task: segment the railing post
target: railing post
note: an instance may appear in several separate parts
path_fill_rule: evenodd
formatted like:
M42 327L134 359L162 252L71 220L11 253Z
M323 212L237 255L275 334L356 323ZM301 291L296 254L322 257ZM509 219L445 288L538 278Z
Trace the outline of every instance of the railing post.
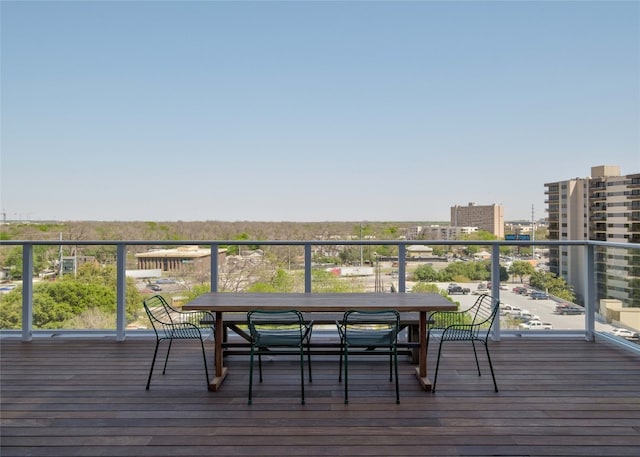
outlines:
M406 244L402 243L398 243L398 293L406 293Z
M305 293L311 293L312 289L312 277L311 273L312 255L311 244L305 242L304 249L304 274L305 282L304 280L305 288Z
M596 297L595 258L595 245L588 243L586 245L587 252L585 258L585 263L583 268L585 276L584 281L585 286L583 291L585 303L585 337L586 341L595 341L595 319L596 305L595 301Z
M210 245L211 253L211 258L210 271L211 279L210 292L218 292L218 263L219 247L218 243L213 243Z
M24 243L23 248L22 289L22 341L28 342L32 340L33 316L33 244L29 243Z
M117 268L117 285L116 296L117 300L116 315L116 341L125 341L126 313L126 245L122 243L117 243L117 258L116 262Z
M492 246L491 280L492 282L492 295L496 300L500 301L500 256L499 245L494 243ZM492 334L492 341L500 341L501 334L500 333L500 317L494 320Z

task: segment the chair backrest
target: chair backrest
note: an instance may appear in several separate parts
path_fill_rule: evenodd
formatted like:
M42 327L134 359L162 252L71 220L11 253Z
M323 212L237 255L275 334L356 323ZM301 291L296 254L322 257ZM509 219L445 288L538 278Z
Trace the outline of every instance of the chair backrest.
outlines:
M173 308L171 308L163 297L159 295L155 295L144 300L143 304L145 311L148 316L152 326L157 335L160 333L166 333L168 331L167 327L173 325L174 321L172 315Z
M210 325L202 325L200 321L205 317L209 318L210 313L197 311L180 311L170 306L163 297L159 295L155 295L143 301L143 305L158 338L191 339L202 338L208 332L213 330ZM209 329L203 335L202 329Z
M478 299L474 305L475 309L475 317L473 322L475 329L476 337L481 330L486 330L488 335L496 318L499 314L500 301L487 294L483 294Z
M472 323L476 325L480 325L491 320L496 315L499 305L499 301L488 294L481 294L472 307L467 310L467 314L473 315Z
M286 335L299 337L301 341L307 333L307 328L305 324L304 317L300 311L291 309L285 310L261 310L258 309L247 312L247 322L251 336L255 340L271 336L282 336Z
M347 343L353 345L393 345L396 341L400 326L400 319L399 312L392 309L386 310L350 310L344 313L341 324L341 330Z
M453 312L436 312L431 315L434 322L430 325L430 333L435 331L434 335L442 334L444 339L451 340L460 340L479 339L481 331L486 331L486 339L499 311L499 301L488 294L481 294L472 306L466 310ZM441 333L446 330L444 334Z
M174 323L172 316L172 311L174 311L162 296L158 295L151 296L143 301L144 308L152 323L153 324L170 324Z

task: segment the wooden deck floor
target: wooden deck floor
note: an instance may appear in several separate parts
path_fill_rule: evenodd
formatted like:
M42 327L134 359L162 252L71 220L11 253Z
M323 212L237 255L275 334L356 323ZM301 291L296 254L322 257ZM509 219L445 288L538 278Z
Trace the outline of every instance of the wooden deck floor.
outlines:
M414 365L400 363L401 404L396 406L393 385L387 381L385 361L374 356L351 362L350 405L343 405L343 386L337 382L337 359L330 356L313 357L314 382L307 385L307 405L300 405L296 360L284 357L265 363L265 381L254 388L254 405L247 405L248 367L246 356L229 356L229 375L219 393L206 390L200 349L189 342L176 342L166 375L155 372L150 391L144 390L154 344L153 339L133 338L118 343L111 338L37 339L28 343L6 338L1 340L1 438L0 456L23 456L335 456L640 456L640 358L600 340L592 344L579 339L504 339L491 345L500 392L494 393L485 357L480 358L485 375L477 377L470 348L451 344L443 360L436 394L421 391L413 374Z

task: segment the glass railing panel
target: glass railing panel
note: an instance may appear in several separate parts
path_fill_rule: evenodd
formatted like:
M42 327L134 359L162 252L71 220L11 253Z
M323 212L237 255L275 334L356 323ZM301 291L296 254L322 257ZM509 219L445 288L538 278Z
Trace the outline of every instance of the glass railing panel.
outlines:
M577 304L576 295L572 287L554 271L557 267L554 260L560 257L557 246L531 245L518 247L519 252L504 265L509 275L509 280L501 294L501 330L521 332L523 335L529 332L551 331L584 333L586 327L583 306ZM578 248L584 250L583 246Z
M52 245L34 246L33 311L33 331L44 331L68 330L75 331L114 331L116 327L116 300L117 288L116 261L116 248L113 246L99 245ZM132 287L127 293L127 302L134 303L140 297ZM43 264L40 260L43 256L47 259ZM46 251L39 253L40 248Z
M0 271L0 329L5 330L19 330L22 326L22 282L23 248L20 244L16 246L0 246L0 265L2 268Z
M599 299L596 308L596 329L621 340L628 341L640 345L640 250L631 248L596 246L595 251L595 288Z
M542 324L549 324L554 332L586 333L588 319L583 313L586 290L593 285L595 292L595 331L636 343L640 319L640 251L635 244L627 248L619 243L600 246L564 243L510 245L505 242L483 244L479 241L457 244L434 241L426 245L424 241L413 243L405 241L373 243L322 244L285 241L217 243L217 290L221 292L303 292L309 287L312 293L335 292L409 293L437 291L468 308L480 293L498 285L502 308L500 331L523 333L549 327L522 325L537 316ZM33 244L33 330L116 330L117 282L117 253L125 244L119 242L72 245L69 241L60 245L56 240L51 244ZM154 294L160 294L177 306L211 290L212 244L189 242L149 244L133 242L125 246L126 292L125 323L127 330L148 328L141 301ZM22 329L22 279L16 272L21 270L24 244L0 245L0 255L5 276L0 283L0 329ZM589 249L593 250L593 280L587 285L584 271ZM558 293L557 285L548 275L567 277L571 286ZM498 262L500 281L493 283L494 261ZM450 290L452 284L467 292Z
M0 329L5 330L19 330L22 326L22 282L23 254L24 248L20 245L15 246L0 246Z

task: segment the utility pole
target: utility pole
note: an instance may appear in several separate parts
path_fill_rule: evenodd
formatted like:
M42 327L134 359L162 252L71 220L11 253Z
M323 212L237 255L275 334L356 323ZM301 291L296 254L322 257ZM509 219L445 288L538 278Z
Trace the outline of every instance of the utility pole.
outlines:
M361 243L360 248L360 268L364 267L363 266L363 246ZM360 223L360 238L361 242L363 238L363 234L362 223Z
M535 242L535 232L534 211L534 206L532 203L531 214L531 240ZM532 258L535 259L535 245L532 245Z
M59 246L59 270L58 275L61 279L63 275L63 247L61 243ZM59 235L59 240L62 241L63 237L62 232L60 232Z

